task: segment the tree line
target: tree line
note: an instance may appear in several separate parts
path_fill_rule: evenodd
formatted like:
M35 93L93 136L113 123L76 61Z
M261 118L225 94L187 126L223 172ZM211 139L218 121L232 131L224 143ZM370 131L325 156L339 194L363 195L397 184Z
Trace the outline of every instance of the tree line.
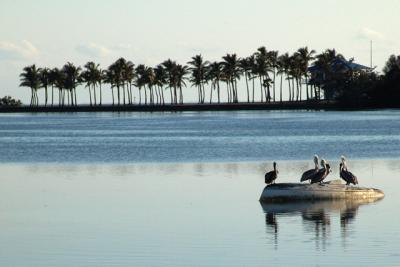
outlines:
M345 57L332 49L328 49L319 54L307 47L300 48L292 54L286 53L279 55L278 51L268 51L265 47L261 47L248 57L239 58L236 54L227 54L219 61L208 62L200 55L195 55L185 66L169 59L154 67L147 66L143 64L136 65L130 61L120 57L106 69L101 69L99 64L88 62L82 68L70 62L66 63L62 68L37 68L35 64L24 68L20 76L21 82L20 86L31 88L31 106L39 105L38 89L44 90L44 105L77 106L77 96L76 91L79 86L87 89L91 106L104 105L102 89L103 84L110 84L112 100L112 105L130 105L134 103L134 90L138 91L140 105L183 104L183 98L184 90L189 84L197 89L197 100L198 104L227 102L238 103L238 81L243 78L246 85L246 102L283 102L283 86L286 82L288 101L315 100L320 100L323 96L328 99L345 99L352 88L347 88L350 83L359 82L360 76L367 75L367 80L378 79L375 72L367 72L357 74L335 70L331 66L336 59ZM310 64L317 66L323 71L323 79L315 79L309 72ZM221 99L221 90L226 92L226 99ZM259 99L255 99L255 89L259 92Z

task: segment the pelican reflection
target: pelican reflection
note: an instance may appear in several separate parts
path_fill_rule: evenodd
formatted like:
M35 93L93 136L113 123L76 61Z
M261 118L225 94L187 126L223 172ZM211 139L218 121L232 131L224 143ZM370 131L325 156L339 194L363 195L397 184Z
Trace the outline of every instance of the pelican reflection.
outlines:
M273 239L274 246L277 248L279 241L279 223L285 223L289 218L292 224L295 218L300 218L304 231L313 235L313 240L315 240L317 250L321 249L325 250L326 245L330 235L330 228L332 224L340 223L342 238L345 239L353 222L356 218L357 212L360 206L378 201L378 199L344 200L325 201L284 203L261 203L265 216L266 230L268 239Z

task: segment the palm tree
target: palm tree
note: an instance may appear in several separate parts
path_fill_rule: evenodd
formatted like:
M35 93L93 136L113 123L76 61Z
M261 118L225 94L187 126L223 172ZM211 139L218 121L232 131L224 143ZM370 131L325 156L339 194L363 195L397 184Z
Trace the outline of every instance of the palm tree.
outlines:
M282 93L283 77L287 70L286 66L286 62L288 62L289 55L287 54L289 53L285 53L285 54L280 55L277 60L277 74L280 75L281 79L280 80L280 101L282 104Z
M39 73L40 79L41 87L45 89L45 106L47 106L48 98L48 91L47 89L50 84L51 84L50 79L50 69L46 68L42 68L44 69L39 69Z
M52 93L52 99L51 106L53 106L54 102L54 86L56 86L56 84L58 73L59 70L57 68L53 68L53 69L49 71L48 80L49 78L49 84L51 85Z
M175 78L176 74L176 70L177 66L176 62L171 60L170 58L162 63L162 67L163 66L165 70L167 75L166 79L168 86L169 90L170 88L171 100L171 104L174 103L176 104L177 102L177 96Z
M269 51L267 55L268 61L272 69L273 75L273 81L272 79L273 87L273 100L275 103L276 99L275 97L276 95L276 88L275 83L276 77L276 73L278 66L278 51Z
M186 76L189 72L188 67L183 65L178 64L176 67L174 75L175 85L175 87L179 89L180 95L180 104L183 104L183 96L182 87L185 86L186 88L186 82L185 84ZM204 91L204 88L203 89Z
M120 89L122 85L122 89L123 91L122 93L124 106L126 104L125 85L124 74L123 74L125 69L126 69L127 62L124 58L120 57L114 64L115 64L115 72L117 80L117 84L118 100L118 105L120 105Z
M309 96L308 81L308 72L309 62L314 59L313 55L316 53L315 50L311 50L310 52L307 46L298 49L297 52L300 58L301 62L301 71L305 78L306 88L306 94L307 100L309 99L310 95Z
M227 54L226 56L222 57L223 60L221 64L222 64L223 68L222 68L225 78L225 80L227 84L228 98L228 102L232 102L236 103L238 102L237 87L237 80L241 78L240 77L241 72L238 58L236 54Z
M158 90L158 94L160 97L160 104L162 103L164 106L165 102L163 88L167 81L166 82L167 76L167 74L163 66L160 64L161 65L157 65L154 69L155 77L155 86L156 86Z
M206 73L207 67L209 64L208 60L204 62L204 61L201 55L197 55L191 58L193 59L187 63L191 66L189 69L191 72L192 76L190 80L194 86L198 88L198 93L199 103L204 103L205 99L205 93L204 84L206 80Z
M73 63L69 62L65 64L62 70L65 74L65 88L68 89L71 96L71 105L77 105L76 88L79 85L80 81L80 73L81 69L80 67L76 67Z
M38 105L39 104L39 100L37 95L37 91L40 86L40 74L39 69L36 68L35 64L33 64L33 65L25 67L20 75L21 87L27 87L31 88L31 101L30 106Z
M141 64L137 66L135 70L136 74L136 86L138 87L139 93L139 105L141 105L141 96L142 88L144 88L145 92L145 104L147 104L147 95L145 87L147 83L146 70L147 67L145 65Z
M63 106L64 104L64 92L66 81L65 83L66 77L65 73L61 70L57 68L55 68L52 70L55 80L54 84L58 89L58 99L59 106Z
M84 67L85 69L81 74L82 81L86 83L86 88L87 86L89 90L90 100L90 104L92 107L91 87L93 88L94 102L95 107L97 105L96 88L97 83L101 82L101 75L102 71L99 68L99 64L95 64L94 62L87 62ZM100 95L101 97L101 92Z
M131 61L127 61L123 66L122 78L124 83L126 83L126 86L128 94L128 103L131 104L133 103L132 86L133 81L135 77L135 66Z
M259 48L258 48L256 53L255 54L255 71L259 78L260 83L261 97L261 102L263 102L263 92L265 95L266 102L270 100L270 94L269 90L268 92L265 91L265 87L263 85L263 80L270 76L267 74L270 70L268 55L268 53L265 47L264 46ZM264 92L263 91L264 88Z
M210 82L211 80L211 89L210 104L212 101L212 91L215 89L217 89L218 102L219 105L220 101L220 82L222 78L223 74L222 69L222 64L218 62L214 62L209 65L209 66L207 74L207 78Z
M247 101L249 104L250 100L250 96L249 89L248 80L251 79L251 75L253 66L253 58L249 57L245 58L240 59L240 65L241 69L244 74L246 83L247 95Z

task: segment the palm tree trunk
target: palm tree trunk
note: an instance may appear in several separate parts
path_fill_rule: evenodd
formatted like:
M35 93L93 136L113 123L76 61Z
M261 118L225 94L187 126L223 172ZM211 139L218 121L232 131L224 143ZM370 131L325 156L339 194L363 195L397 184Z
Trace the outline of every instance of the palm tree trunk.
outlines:
M230 94L229 83L230 82L226 81L227 89L227 95L228 103L230 103Z
M237 85L237 81L238 80L234 79L235 94L235 103L238 103L238 94Z
M308 84L307 73L305 76L306 90L306 98L308 101L310 97L309 93L309 89Z
M120 105L120 88L118 84L117 88L118 98L118 105Z
M289 102L292 101L291 86L290 79L288 75L287 77L288 82L289 94Z
M131 104L133 104L134 96L133 98L132 88L132 84L130 81L129 86L130 93L131 99Z
M252 100L253 104L255 100L255 80L254 82L255 78L253 76L252 83Z
M128 99L128 104L131 104L131 98L128 84L126 84L126 87Z
M147 95L146 86L144 86L145 98L145 105L147 105Z
M90 84L88 88L89 89L88 92L89 90L90 102L90 106L92 106L92 98L91 94L92 96L91 91Z
M213 89L213 85L211 85L210 96L210 105L212 102L212 97Z
M182 86L179 87L180 93L181 104L183 104L183 95Z
M76 91L76 87L74 87L74 91L75 103L76 107L77 105L77 98Z
M295 100L295 79L293 76L292 81L292 100Z
M52 84L52 102L51 106L53 106L54 96L54 87Z
M165 102L164 89L161 85L160 88L160 89L162 97L162 104L165 105Z
M33 105L34 91L33 90L35 89L31 88L31 99L30 106L34 106Z
M280 101L282 104L282 88L283 78L283 74L281 74L280 87Z
M47 106L48 98L48 93L47 86L45 86L45 106Z
M250 101L249 88L248 84L248 80L247 73L243 74L245 75L246 82L247 94L247 103L251 102Z
M260 74L259 79L260 83L261 95L261 102L263 102L263 91L262 78Z
M125 105L126 104L125 93L125 85L124 83L122 88L123 92L123 104Z
M55 105L54 104L54 89L52 84L52 99L51 103L52 101L51 106Z
M275 96L276 90L275 82L276 78L276 71L274 67L273 78L273 102L277 101L276 100Z
M217 81L217 87L218 93L217 91L218 95L218 105L220 102L220 88L219 81Z
M101 82L99 83L100 95L100 107L102 104L102 89Z
M155 90L156 98L156 104L158 105L160 101L159 98L160 97L159 94L158 87L154 87L156 88L153 90Z
M96 86L97 85L93 84L93 89L94 101L94 105L97 106L97 99L96 94L97 96L96 91Z
M114 88L111 88L112 94L112 105L114 106L115 105L114 96Z

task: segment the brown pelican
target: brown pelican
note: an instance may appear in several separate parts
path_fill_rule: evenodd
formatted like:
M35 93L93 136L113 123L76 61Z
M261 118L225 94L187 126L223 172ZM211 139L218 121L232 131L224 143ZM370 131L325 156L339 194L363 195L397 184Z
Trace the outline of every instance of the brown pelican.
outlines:
M315 168L313 169L308 170L302 174L302 176L300 180L301 182L306 181L310 179L311 179L312 175L313 175L318 172L319 168L319 160L318 155L314 155L314 160Z
M321 163L322 168L310 178L311 182L311 184L315 183L319 183L322 184L322 182L328 175L331 172L330 165L326 163L327 162L323 159L322 158Z
M279 173L277 169L276 168L276 164L277 166L276 162L273 162L273 164L274 170L266 173L265 176L265 182L266 184L270 184L274 182L275 184L275 180L277 179L277 174Z
M348 185L352 184L357 185L358 183L357 177L349 171L347 169L347 164L346 160L344 156L341 157L340 170L340 176L346 183Z

